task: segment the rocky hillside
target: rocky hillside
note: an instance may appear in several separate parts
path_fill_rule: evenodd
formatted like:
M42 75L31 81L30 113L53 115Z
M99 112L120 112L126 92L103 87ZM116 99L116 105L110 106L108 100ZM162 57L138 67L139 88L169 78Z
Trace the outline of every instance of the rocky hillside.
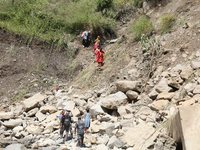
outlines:
M37 73L43 70L41 65L33 71L32 79L27 80L28 86L31 82L32 84L26 88L34 87L38 90L26 92L26 89L20 89L23 93L24 100L11 103L5 103L9 100L2 99L0 118L1 147L7 150L15 148L22 149L39 149L43 150L48 149L52 150L79 149L76 145L77 141L76 135L69 137L68 141L64 142L59 136L59 123L58 116L62 109L72 111L74 123L78 116L82 116L89 109L93 119L89 130L89 134L85 134L84 144L86 149L105 150L113 149L144 150L182 150L199 149L198 137L200 97L200 65L199 38L200 30L199 1L173 0L166 1L153 8L144 3L143 8L138 12L145 12L153 22L154 27L158 26L161 22L159 18L166 14L172 14L176 16L176 24L170 31L165 34L159 34L159 30L143 44L133 42L132 35L128 27L135 21L134 11L131 18L124 18L118 31L118 38L104 42L103 47L106 53L104 67L98 68L94 61L94 57L92 53L92 46L88 48L81 48L79 37L69 44L79 50L74 61L68 64L71 68L61 74L70 78L56 84L49 84L55 86L52 90L40 89L41 81L44 77L43 71L41 76L37 77ZM6 49L13 59L5 61L1 64L1 83L10 81L10 76L6 76L6 71L11 67L5 68L7 62L11 66L18 63L17 58L22 58L16 52L9 43L1 43L1 45L8 44L4 47L11 47ZM25 62L32 58L36 62L42 58L46 58L38 54L37 59L29 54L35 52L30 49L26 53L29 57L23 56L24 64L20 60L22 68L30 64ZM51 67L55 71L54 62L56 62L62 68L58 61L50 61L48 67L46 68L48 77L43 83L48 83L50 78L48 71L52 74ZM64 53L56 54L60 60L65 58ZM21 69L20 73L27 75L25 69ZM13 94L12 88L1 84L2 87L10 89ZM18 83L27 81L21 77ZM18 71L12 69L14 74ZM25 51L27 49L22 47L20 48ZM16 96L20 91L16 90ZM57 68L58 71L63 69ZM1 51L6 55L5 51ZM12 86L12 82L8 85ZM190 126L187 122L191 122ZM191 135L195 135L192 139Z

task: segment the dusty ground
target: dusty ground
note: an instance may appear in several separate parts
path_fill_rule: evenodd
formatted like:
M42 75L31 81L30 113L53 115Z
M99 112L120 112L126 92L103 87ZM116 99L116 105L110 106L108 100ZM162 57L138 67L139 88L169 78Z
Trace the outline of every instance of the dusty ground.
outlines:
M67 59L67 54L65 51L51 50L49 45L36 40L33 40L27 47L27 38L15 35L0 29L0 100L4 101L11 100L21 99L24 95L35 92L44 91L50 88L57 80L57 84L66 84L66 86L74 85L86 90L92 87L96 88L106 86L112 86L113 82L119 79L141 80L144 85L149 71L148 65L150 64L151 56L145 57L146 54L142 52L138 43L133 41L129 28L131 22L135 19L133 14L132 18L128 18L129 21L120 25L117 30L118 40L115 44L110 44L105 40L103 43L103 49L105 50L106 54L104 58L104 65L102 68L98 68L96 63L94 63L95 58L93 55L93 45L87 48L83 48L81 45L81 38L79 37L73 42L69 44L79 50L76 57L73 61ZM174 0L170 1L166 1L155 8L149 10L147 14L153 21L155 27L159 25L159 18L163 15L169 13L174 14L177 19L176 24L172 31L162 36L161 37L157 31L156 38L161 45L161 49L154 58L153 70L155 71L158 66L164 66L164 70L183 62L188 63L190 62L194 51L198 51L200 46L200 14L200 1ZM138 76L130 77L127 72L132 69L137 69ZM187 23L189 27L184 29L184 23ZM123 18L120 22L124 22Z

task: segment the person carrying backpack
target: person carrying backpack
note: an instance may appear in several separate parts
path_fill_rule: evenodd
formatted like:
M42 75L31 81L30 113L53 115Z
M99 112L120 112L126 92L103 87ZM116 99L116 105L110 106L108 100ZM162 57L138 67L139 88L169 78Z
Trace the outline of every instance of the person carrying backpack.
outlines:
M61 127L61 134L60 132L62 138L63 136L63 132L66 131L65 141L67 141L69 130L70 126L72 122L70 115L69 117L69 113L67 110L66 113L63 117L62 119L60 129Z
M91 40L87 37L89 37L88 32L87 30L83 32L81 37L83 37L83 43L82 41L83 47L87 47L88 43L87 45L88 41L89 40Z
M76 128L77 130L77 134L78 146L83 147L84 133L85 129L86 130L84 121L82 121L80 116L79 115L78 120L76 123L74 132L76 135Z

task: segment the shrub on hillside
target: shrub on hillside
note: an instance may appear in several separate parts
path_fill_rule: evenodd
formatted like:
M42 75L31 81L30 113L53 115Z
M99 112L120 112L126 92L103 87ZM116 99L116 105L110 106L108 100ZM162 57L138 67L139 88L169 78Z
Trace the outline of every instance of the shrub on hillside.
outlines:
M111 8L113 4L113 0L98 0L97 3L97 11L101 11L102 13L103 10Z
M134 39L136 40L140 40L141 35L143 34L147 35L148 34L154 30L154 26L152 24L150 20L147 16L142 16L137 20L136 20L130 28L130 29L133 33L134 35Z
M133 5L139 8L141 8L143 3L143 0L132 0Z
M170 31L174 24L176 19L174 15L170 14L168 14L163 16L162 15L161 20L160 29L162 34L164 34Z

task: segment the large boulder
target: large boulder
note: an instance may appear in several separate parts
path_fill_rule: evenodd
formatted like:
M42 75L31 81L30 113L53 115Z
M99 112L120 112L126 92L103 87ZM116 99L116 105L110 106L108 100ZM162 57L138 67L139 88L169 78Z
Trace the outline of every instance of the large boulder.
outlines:
M97 145L96 150L108 150L108 148L109 147L105 146L105 144L99 144L101 145Z
M19 132L23 131L23 127L21 126L17 126L13 128L13 131L14 135L18 133Z
M35 135L40 135L42 132L42 130L39 126L35 125L31 125L26 128L28 132L29 133Z
M184 86L184 90L188 93L192 93L195 88L197 85L198 84L193 83L189 83Z
M156 110L161 110L165 108L163 107L166 107L169 102L168 100L157 100L159 101L154 101L151 105L150 103L150 107Z
M46 119L40 123L44 126L46 126L50 123L48 122L54 121L52 120L58 121L58 116L59 116L61 112L58 111L58 112L52 114L46 117ZM41 112L41 114L42 114L42 113Z
M125 142L124 142L116 137L117 136L112 136L109 140L107 146L112 149L115 147L120 148L124 146L125 144Z
M27 149L24 145L20 144L10 144L12 145L8 145L4 150L27 150Z
M137 92L130 90L126 92L126 94L130 100L136 100L137 99L139 94Z
M105 113L102 108L99 104L96 104L90 108L90 112L92 117L94 118L98 115L104 114Z
M35 116L37 117L40 122L46 119L46 116L39 111L38 111Z
M156 129L150 126L144 122L140 123L140 124L133 128L126 128L127 130L124 134L120 139L124 142L126 143L127 147L132 147L136 150L141 150L148 149L149 146L153 144L154 144L154 140L157 138L158 134L159 133L155 131Z
M106 134L109 136L112 136L113 135L112 131L114 130L115 126L115 124L106 122L102 122L101 127L99 129L99 133L103 135Z
M184 150L199 150L200 148L199 140L200 130L200 124L199 120L200 112L200 106L199 104L195 104L195 105L184 107L180 107L179 110L174 119L172 122L171 129L171 133L173 137L174 140L178 143L182 143L183 149Z
M116 82L117 89L123 92L127 92L129 90L136 91L140 92L141 88L141 83L138 81L131 81L123 80L125 81L120 81Z
M0 112L0 119L4 120L5 119L9 119L13 118L14 114L13 112Z
M57 113L57 110L55 106L48 105L44 105L46 106L42 106L40 109L40 112L43 113L49 112L51 114L55 113L56 111Z
M163 92L165 93L161 93L157 96L157 100L163 99L168 100L172 99L175 94L174 92L169 93Z
M200 85L198 85L194 88L193 93L194 94L200 94Z
M40 109L37 108L33 108L35 109L31 109L31 110L27 112L27 116L30 117L34 116L38 111Z
M3 122L3 124L4 126L9 128L13 128L17 126L21 126L21 125L23 121L22 119L14 119L16 120L12 119L11 120Z
M112 94L104 98L99 102L101 102L101 106L108 109L116 109L121 105L123 105L127 103L127 96L123 93L119 91L120 92L118 92L114 94Z
M180 69L180 73L181 71L180 75L182 79L187 80L191 75L193 71L193 69L188 65L186 66L182 66Z
M166 78L162 78L158 84L156 85L155 90L159 93L166 92L170 92L174 90L172 88L168 86L168 83Z
M200 67L200 62L198 61L192 61L191 63L191 67L194 69L199 69Z
M66 101L64 102L63 103L64 107L62 108L65 110L73 110L75 106L75 102L73 101Z
M25 111L27 111L31 109L36 107L36 105L37 107L39 103L43 101L44 101L45 97L39 93L23 101L23 106L24 104Z

